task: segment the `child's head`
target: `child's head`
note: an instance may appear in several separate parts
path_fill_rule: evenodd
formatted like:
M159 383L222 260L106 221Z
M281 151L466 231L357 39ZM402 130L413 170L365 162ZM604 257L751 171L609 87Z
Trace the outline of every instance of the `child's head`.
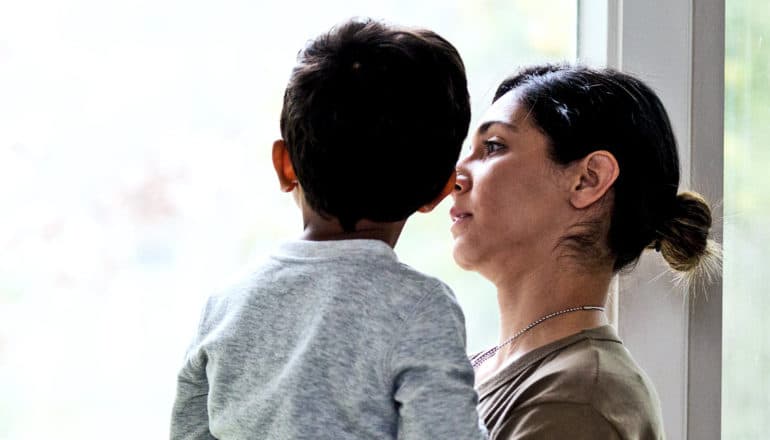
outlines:
M379 222L391 222L403 220L441 195L453 173L470 120L469 96L463 63L457 51L448 41L428 30L403 28L372 21L352 21L344 23L311 41L300 52L285 92L280 127L293 168L307 204L321 216L337 218L345 231L353 231L357 222L363 219Z

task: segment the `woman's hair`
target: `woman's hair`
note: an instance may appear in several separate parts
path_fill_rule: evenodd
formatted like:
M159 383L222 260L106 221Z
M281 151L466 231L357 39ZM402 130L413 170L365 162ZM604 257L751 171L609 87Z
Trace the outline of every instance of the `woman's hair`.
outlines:
M493 102L514 89L518 101L528 109L530 118L549 140L551 158L558 164L565 165L585 157L592 152L602 150L612 153L618 162L620 173L614 185L607 243L615 260L613 270L618 271L635 263L645 248L657 249L676 272L692 273L709 265L718 252L718 247L708 239L712 220L711 210L702 196L692 192L678 193L680 174L676 142L667 113L659 98L647 85L632 76L610 69L597 69L568 65L540 65L526 68L503 82L497 89ZM600 244L595 231L588 231L572 239L590 256Z

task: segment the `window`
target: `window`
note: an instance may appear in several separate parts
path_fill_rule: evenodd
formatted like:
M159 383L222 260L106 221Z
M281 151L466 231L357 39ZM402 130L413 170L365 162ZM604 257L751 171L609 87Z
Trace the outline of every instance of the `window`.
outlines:
M750 0L741 1L729 0L726 4L725 115L725 197L724 270L723 379L723 439L765 439L770 431L770 332L770 296L767 291L767 269L770 265L770 176L770 150L766 147L770 134L770 81L770 51L767 46L770 36L770 9L766 1Z
M643 79L658 93L667 109L678 141L682 172L680 190L693 189L709 197L716 215L714 228L718 238L721 234L722 167L723 147L724 2L720 0L651 0L643 2L628 2L606 0L607 17L607 45L596 53L605 55L608 63ZM721 433L722 325L722 287L720 282L709 284L704 290L687 294L673 284L666 265L656 253L650 252L643 256L635 271L620 277L619 287L618 328L621 336L634 357L654 382L660 397L667 439L717 439ZM588 7L596 8L595 1L580 1L581 11Z
M457 45L467 64L475 119L489 103L496 84L521 64L574 58L576 6L560 0L422 1L358 2L354 8L349 1L282 2L267 8L258 2L232 0L210 3L164 0L121 2L36 0L4 3L0 19L0 231L0 438L105 438L162 438L167 430L176 373L206 295L227 282L231 274L284 239L298 235L301 224L290 197L279 192L269 161L270 144L278 135L278 118L283 90L296 53L305 40L351 15L384 17L395 22L430 27ZM397 250L404 261L447 280L454 287L468 317L469 351L493 344L497 334L495 293L487 283L457 269L451 261L448 204L428 216L417 216L409 225Z

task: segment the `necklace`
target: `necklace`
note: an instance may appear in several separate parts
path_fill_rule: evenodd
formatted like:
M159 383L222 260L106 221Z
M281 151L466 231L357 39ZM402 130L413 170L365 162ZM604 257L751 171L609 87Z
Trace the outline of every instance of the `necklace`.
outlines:
M585 305L582 306L570 308L548 314L539 318L528 325L500 344L485 351L476 357L472 362L472 367L475 369L487 360L492 357L503 347L511 343L529 330L547 320L563 314L579 311L590 311L595 310L604 312L605 308L601 306L593 306Z

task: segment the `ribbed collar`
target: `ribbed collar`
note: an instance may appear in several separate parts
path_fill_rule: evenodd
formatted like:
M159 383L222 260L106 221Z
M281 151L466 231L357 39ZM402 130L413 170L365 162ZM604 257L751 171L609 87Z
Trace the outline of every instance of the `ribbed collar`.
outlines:
M397 257L393 249L386 243L380 240L368 239L351 239L349 240L338 240L320 241L298 240L289 241L282 244L274 255L277 258L297 260L312 260L335 259L342 257L351 257L356 258L364 256L368 258L379 257L397 261Z

